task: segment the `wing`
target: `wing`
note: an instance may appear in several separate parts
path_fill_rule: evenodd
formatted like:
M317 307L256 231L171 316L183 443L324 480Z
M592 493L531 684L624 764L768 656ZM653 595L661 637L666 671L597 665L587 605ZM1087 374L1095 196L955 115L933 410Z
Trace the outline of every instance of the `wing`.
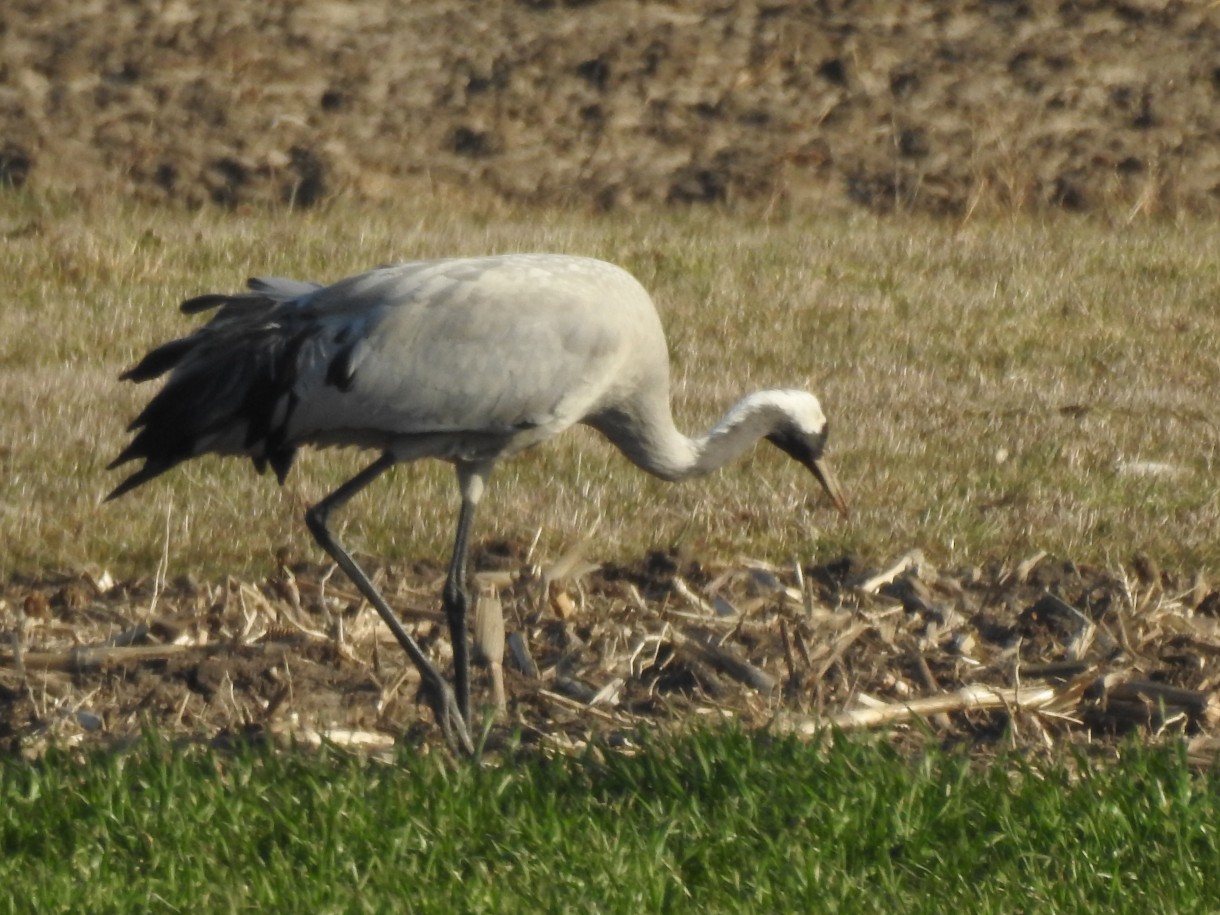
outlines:
M580 420L628 380L642 325L655 335L663 353L664 343L651 301L631 276L605 263L585 259L523 255L400 265L330 287L312 301L323 321L362 300L356 312L366 317L360 332L305 356L318 360L311 370L299 373L303 383L289 434L291 438L335 440L339 431L409 437L466 434L503 439L496 447L510 449L507 439L516 439L523 448Z

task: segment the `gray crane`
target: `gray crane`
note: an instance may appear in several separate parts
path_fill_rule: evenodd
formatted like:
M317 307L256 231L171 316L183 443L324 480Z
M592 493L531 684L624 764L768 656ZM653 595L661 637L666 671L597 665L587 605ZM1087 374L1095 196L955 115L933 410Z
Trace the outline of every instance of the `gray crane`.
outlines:
M418 668L438 722L450 742L471 749L466 572L471 521L495 462L550 438L578 422L600 431L639 468L670 482L704 474L732 461L764 437L810 470L842 514L848 510L841 488L822 457L828 425L816 396L798 390L766 390L745 396L705 435L691 439L677 430L670 411L668 354L663 329L649 294L627 271L601 260L554 254L515 254L408 262L376 269L327 285L280 278L251 279L245 293L204 295L182 303L187 315L219 308L210 321L190 334L157 347L120 377L140 383L170 373L167 381L128 428L134 437L109 467L144 460L107 498L112 500L190 458L206 453L249 456L260 473L270 466L282 485L300 444L380 449L380 457L306 512L308 530L375 608ZM328 526L332 513L395 464L427 457L449 460L456 469L462 504L442 599L453 644L455 675L451 689Z

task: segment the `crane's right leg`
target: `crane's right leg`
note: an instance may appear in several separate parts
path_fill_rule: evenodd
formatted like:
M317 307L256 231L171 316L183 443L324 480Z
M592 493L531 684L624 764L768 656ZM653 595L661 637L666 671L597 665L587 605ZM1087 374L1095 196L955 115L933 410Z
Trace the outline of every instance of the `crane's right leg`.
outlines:
M429 695L437 721L451 746L459 745L468 753L474 753L473 744L453 690L427 658L418 644L404 628L363 571L345 549L335 540L326 523L332 511L343 506L358 492L396 463L391 454L385 453L373 463L308 510L305 516L306 523L317 542L343 570L383 619L420 673L424 687Z

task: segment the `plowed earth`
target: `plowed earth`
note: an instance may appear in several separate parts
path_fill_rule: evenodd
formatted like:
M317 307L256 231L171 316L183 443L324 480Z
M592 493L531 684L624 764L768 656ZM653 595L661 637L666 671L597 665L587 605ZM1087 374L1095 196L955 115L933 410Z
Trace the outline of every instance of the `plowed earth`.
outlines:
M0 180L84 196L113 193L181 204L318 203L333 195L410 201L413 194L452 188L524 202L562 202L601 208L646 203L760 200L777 208L907 210L962 215L978 207L1216 213L1220 204L1220 12L1214 4L1168 0L1040 3L998 0L953 3L825 2L527 0L472 7L447 0L264 3L92 0L11 0L0 15Z

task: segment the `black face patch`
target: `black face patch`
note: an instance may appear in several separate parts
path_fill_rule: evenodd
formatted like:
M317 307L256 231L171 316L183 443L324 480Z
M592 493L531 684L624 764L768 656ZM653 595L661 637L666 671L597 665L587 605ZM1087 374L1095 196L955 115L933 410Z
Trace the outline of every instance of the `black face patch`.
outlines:
M827 438L828 426L824 425L818 433L808 433L792 428L773 433L767 436L768 441L802 464L807 465L820 458L824 450Z

